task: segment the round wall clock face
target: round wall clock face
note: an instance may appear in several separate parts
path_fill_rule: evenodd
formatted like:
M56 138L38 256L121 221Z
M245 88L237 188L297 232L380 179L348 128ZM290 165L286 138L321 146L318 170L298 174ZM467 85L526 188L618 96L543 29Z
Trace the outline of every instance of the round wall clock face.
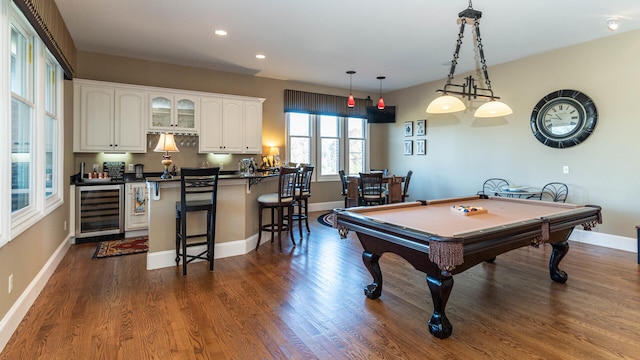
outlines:
M597 111L594 103L589 97L578 91L564 89L549 94L540 100L535 106L531 115L530 123L533 134L539 141L548 146L558 148L563 148L573 146L578 144L585 140L594 130L597 120Z

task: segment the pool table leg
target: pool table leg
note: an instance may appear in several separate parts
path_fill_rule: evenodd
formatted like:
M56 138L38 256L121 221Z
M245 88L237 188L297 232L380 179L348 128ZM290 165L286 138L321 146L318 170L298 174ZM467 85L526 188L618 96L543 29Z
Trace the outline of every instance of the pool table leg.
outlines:
M364 292L367 297L371 299L376 299L381 296L382 288L382 275L379 263L380 256L364 250L362 256L364 264L371 274L374 281L370 284L365 287Z
M445 314L445 308L454 283L452 276L447 277L440 279L427 275L426 279L431 293L434 307L434 311L431 318L428 323L430 333L438 338L443 339L449 337L452 333L452 326Z
M569 249L568 241L563 241L561 242L551 243L553 250L550 259L549 266L550 276L552 280L558 283L565 283L568 279L568 275L557 267L563 258L567 253Z

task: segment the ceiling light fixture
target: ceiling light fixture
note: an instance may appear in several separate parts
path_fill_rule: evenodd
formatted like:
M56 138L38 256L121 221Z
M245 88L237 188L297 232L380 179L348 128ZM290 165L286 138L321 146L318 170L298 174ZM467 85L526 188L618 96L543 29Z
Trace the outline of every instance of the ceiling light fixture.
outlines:
M610 31L615 31L618 29L619 25L619 19L618 17L615 17L607 19L607 26Z
M350 80L349 95L347 103L347 105L350 109L351 108L355 107L355 100L352 94L352 76L357 72L355 71L348 71L345 73L349 74Z
M494 95L490 82L480 34L479 22L482 12L473 9L471 0L469 0L469 7L458 14L460 24L460 28L451 66L447 81L443 89L436 90L444 95L433 100L426 109L427 113L439 114L457 112L467 109L465 105L459 98L450 95L459 95L468 100L479 98L488 98L490 101L479 107L474 114L475 117L496 117L505 116L513 113L510 107L502 102L496 100L501 98ZM474 25L474 30L473 34L477 42L477 51L480 56L480 62L485 82L487 87L483 88L479 87L475 84L476 80L471 76L465 77L465 84L461 85L452 83L453 79L466 24ZM460 91L450 90L451 87L458 87L463 89Z
M261 54L257 54L255 57L258 59L265 59L266 57L265 55Z
M224 30L220 29L216 30L215 29L214 33L219 36L226 36L227 34L228 33Z
M382 96L382 80L383 80L387 77L383 76L378 76L377 78L380 82L380 96L377 104L377 108L380 110L384 110L385 106L384 100Z

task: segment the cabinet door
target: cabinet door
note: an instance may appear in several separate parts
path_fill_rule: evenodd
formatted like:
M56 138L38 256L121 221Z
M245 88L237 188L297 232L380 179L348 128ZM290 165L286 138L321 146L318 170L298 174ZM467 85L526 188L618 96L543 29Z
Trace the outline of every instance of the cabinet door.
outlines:
M128 183L126 186L125 204L126 208L125 213L125 231L138 230L144 230L148 228L148 216L147 211L148 197L146 183Z
M224 147L225 152L240 153L244 151L244 136L245 138L244 130L244 101L240 100L224 99L223 102L223 127L222 131L223 135Z
M223 149L223 134L222 130L223 126L223 101L221 98L207 97L201 97L201 116L200 127L199 148L199 152L203 153L214 152L221 152Z
M261 154L262 152L262 102L258 101L245 101L245 134L244 153Z
M173 120L172 122L173 114L173 97L168 94L151 94L151 121L148 128L161 131L167 131L172 130Z
M97 152L106 151L112 151L114 143L114 130L113 126L114 120L114 91L112 87L107 87L92 85L80 85L76 89L80 94L80 102L77 121L75 121L78 133L75 139L79 141L79 145L74 147L75 151Z
M115 119L114 123L115 129L115 150L142 153L146 153L146 127L148 103L147 102L147 93L142 91L125 89L115 89Z
M199 116L200 98L198 97L178 94L174 96L175 101L176 115L175 124L176 131L183 132L194 132L197 128Z

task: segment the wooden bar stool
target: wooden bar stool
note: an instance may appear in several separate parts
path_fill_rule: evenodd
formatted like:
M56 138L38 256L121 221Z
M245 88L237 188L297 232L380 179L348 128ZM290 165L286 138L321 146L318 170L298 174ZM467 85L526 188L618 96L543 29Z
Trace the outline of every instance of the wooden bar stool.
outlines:
M181 168L181 200L176 203L176 266L182 259L183 275L187 274L187 264L197 259L208 260L210 271L213 271L216 221L217 186L219 173L219 167L214 168ZM187 213L206 211L206 232L197 234L188 234L187 229ZM187 254L187 248L206 245L206 249L195 255ZM189 242L188 239L205 237L204 241Z
M271 241L273 244L274 238L274 233L278 232L279 249L282 253L282 249L281 232L288 231L295 247L295 241L293 237L292 225L290 220L285 223L286 218L283 209L287 209L287 216L291 221L293 212L293 208L298 172L298 168L290 168L284 167L280 169L278 193L265 194L258 197L259 209L259 227L258 240L256 246L256 252L261 244L262 231L266 231L271 232ZM271 214L272 222L269 224L263 224L263 209L271 209ZM277 210L277 219L276 217L275 210Z
M297 213L293 215L292 219L298 221L300 235L300 239L302 239L302 221L304 220L308 234L310 231L308 220L308 200L311 196L311 181L314 169L314 166L308 165L303 167L299 175L295 192L295 205L297 208Z

